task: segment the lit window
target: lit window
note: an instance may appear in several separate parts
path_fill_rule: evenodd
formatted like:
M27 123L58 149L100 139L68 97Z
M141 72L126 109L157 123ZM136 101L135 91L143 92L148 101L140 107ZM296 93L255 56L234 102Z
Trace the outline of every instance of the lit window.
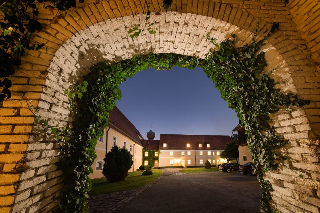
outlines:
M190 143L187 143L187 147L190 147Z
M211 151L208 151L208 155L211 155Z
M158 160L155 160L155 164L158 164Z
M220 155L220 152L218 150L217 155Z
M96 170L103 170L103 162L102 161L98 161L96 165Z
M191 164L191 160L188 160L188 164L190 165Z
M215 155L215 152L213 150L212 155Z
M199 147L202 147L202 144L199 144Z
M148 166L148 161L144 161L144 165L147 166Z
M212 163L215 163L215 160L212 160Z
M201 158L200 163L201 164L203 164L203 160Z
M173 152L170 152L170 156L173 156Z
M173 160L170 160L170 165L173 165Z
M148 152L145 152L145 157L148 157Z
M204 152L200 151L200 155L203 155L203 153Z
M98 141L102 143L103 143L103 137L99 137Z
M207 147L210 147L210 144L207 144Z
M208 160L211 165L211 159L208 159Z
M158 156L158 152L155 152L155 156L157 157Z
M116 146L116 137L114 135L113 140L113 146Z
M130 152L132 152L132 145L130 145Z
M126 148L126 142L124 142L124 146L123 146L125 150Z
M167 143L163 143L163 147L167 147Z
M247 161L247 156L243 156L243 161Z
M185 152L183 150L181 153L181 156L184 156L185 154Z
M191 155L191 151L188 151L187 155L188 153L189 157Z

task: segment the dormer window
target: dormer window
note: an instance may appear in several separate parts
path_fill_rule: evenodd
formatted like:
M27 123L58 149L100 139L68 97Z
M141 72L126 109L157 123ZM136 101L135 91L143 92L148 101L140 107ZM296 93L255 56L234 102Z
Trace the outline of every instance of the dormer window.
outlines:
M202 146L201 142L200 144L199 142L199 148L203 147Z
M209 142L208 144L207 142L207 148L211 147L210 146Z
M163 143L163 147L167 147L167 143Z
M188 144L185 146L190 147L190 143L186 143Z

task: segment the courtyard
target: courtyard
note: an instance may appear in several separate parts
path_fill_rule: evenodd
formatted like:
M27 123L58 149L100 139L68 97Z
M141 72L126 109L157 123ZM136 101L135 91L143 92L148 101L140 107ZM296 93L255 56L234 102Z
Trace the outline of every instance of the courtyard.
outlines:
M102 205L90 205L90 212L105 212L119 212L123 213L136 212L143 212L147 211L152 213L167 212L177 213L184 212L226 212L230 213L245 212L260 212L260 200L262 191L255 176L243 175L237 172L228 173L220 172L194 173L193 174L181 173L178 168L175 169L164 169L162 177L143 191L135 190L106 195L100 195L90 199L89 203L99 204L99 200L107 206L107 196L114 203L109 203L109 209L97 208L97 206L104 206Z

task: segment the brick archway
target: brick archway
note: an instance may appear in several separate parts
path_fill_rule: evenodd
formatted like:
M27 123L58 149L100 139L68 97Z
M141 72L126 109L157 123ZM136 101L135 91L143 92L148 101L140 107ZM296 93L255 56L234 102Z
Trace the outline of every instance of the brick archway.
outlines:
M151 51L156 53L165 52L193 55L203 58L212 47L205 37L207 33L221 41L234 33L239 37L238 45L242 45L250 41L258 22L259 26L258 37L263 37L275 20L280 22L280 30L268 40L267 44L263 47L268 61L267 71L280 83L279 87L284 91L297 93L299 97L311 100L309 107L296 109L289 114L284 110L273 116L274 124L279 134L290 140L290 144L283 149L290 157L278 171L268 173L266 177L273 184L273 204L278 211L306 211L317 212L319 208L320 186L318 182L320 178L319 157L319 140L319 79L316 69L317 54L305 48L311 46L300 37L291 18L290 8L283 3L246 2L235 0L224 0L225 4L218 1L198 1L194 4L172 4L171 12L162 11L160 15L151 16L159 29L155 35L145 33L132 40L126 31L135 23L144 23L145 15L132 15L132 13L144 13L142 5L135 2L113 1L97 3L80 4L78 8L70 10L66 16L58 16L57 11L41 10L39 18L47 27L35 36L35 40L42 42L49 47L49 51L29 52L23 57L23 63L12 78L13 85L13 98L3 103L0 116L1 133L0 146L1 159L0 176L0 210L18 212L24 209L31 211L48 211L56 205L51 199L61 188L61 172L52 164L58 160L58 146L49 141L44 141L33 134L34 119L28 108L27 100L33 100L32 104L40 109L39 114L43 117L50 118L52 122L67 122L69 115L67 99L64 95L64 89L85 74L93 63L106 59L119 61L131 57L135 54L144 54ZM152 11L160 11L159 2L154 1ZM19 168L27 168L23 173ZM265 16L266 12L271 16Z

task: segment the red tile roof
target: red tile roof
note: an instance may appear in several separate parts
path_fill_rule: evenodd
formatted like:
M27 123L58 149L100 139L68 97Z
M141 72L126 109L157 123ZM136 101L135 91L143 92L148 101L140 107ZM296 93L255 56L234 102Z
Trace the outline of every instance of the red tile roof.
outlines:
M225 144L231 142L231 140L230 136L218 135L192 135L170 134L160 134L160 149L168 149L189 150L196 150L194 149L201 150L209 149L212 150L224 150L225 146ZM167 148L163 147L163 143L167 143ZM191 147L187 147L187 143L189 143ZM203 147L199 147L199 143L201 143ZM210 144L210 147L207 147L207 144Z
M114 107L112 111L109 112L109 123L108 125L126 136L132 140L140 144L142 144L141 141L143 138L141 134L136 128L126 117L117 107Z
M144 140L143 139L142 144L145 150L159 150L159 148L160 140Z

